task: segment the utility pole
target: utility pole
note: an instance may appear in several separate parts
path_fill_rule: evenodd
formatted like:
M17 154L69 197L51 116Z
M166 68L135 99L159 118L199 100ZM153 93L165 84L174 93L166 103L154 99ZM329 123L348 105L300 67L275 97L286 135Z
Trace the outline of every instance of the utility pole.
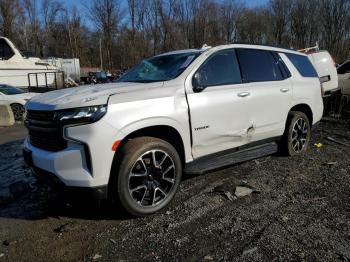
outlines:
M99 42L100 48L100 70L102 71L103 70L103 66L102 53L102 40L101 37Z

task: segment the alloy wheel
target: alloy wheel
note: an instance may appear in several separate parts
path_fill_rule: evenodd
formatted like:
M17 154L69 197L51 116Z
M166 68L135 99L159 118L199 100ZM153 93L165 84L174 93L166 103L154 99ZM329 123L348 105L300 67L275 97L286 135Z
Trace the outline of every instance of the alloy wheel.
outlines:
M174 187L176 176L176 171L174 161L165 151L157 149L157 150L148 151L143 154L137 159L132 168L129 175L129 184L128 182L129 193L133 200L142 207L153 207L162 203L167 197Z
M306 121L302 118L298 118L295 122L292 130L291 141L293 150L297 153L301 152L305 147L307 142L308 129Z
M25 110L23 106L18 104L15 104L11 106L12 112L13 110L14 119L17 120L23 120L23 116L25 112Z

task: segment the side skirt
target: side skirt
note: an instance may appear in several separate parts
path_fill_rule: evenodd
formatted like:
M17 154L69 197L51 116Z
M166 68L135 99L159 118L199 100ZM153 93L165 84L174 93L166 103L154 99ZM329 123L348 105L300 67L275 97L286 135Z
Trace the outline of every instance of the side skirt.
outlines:
M280 137L262 141L257 143L255 142L242 147L227 150L206 156L197 159L191 162L186 164L184 172L187 174L196 175L200 175L234 165L235 164L258 158L276 153L278 150L277 141Z

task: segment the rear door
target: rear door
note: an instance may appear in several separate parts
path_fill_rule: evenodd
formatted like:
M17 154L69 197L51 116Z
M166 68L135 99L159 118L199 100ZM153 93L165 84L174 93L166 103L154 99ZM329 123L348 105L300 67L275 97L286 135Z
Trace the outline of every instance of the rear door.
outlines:
M337 69L338 73L339 86L341 89L342 94L346 95L350 95L350 60L342 65Z
M249 84L242 83L238 62L234 50L223 50L215 53L205 60L199 68L186 81L187 96L191 121L191 125L193 141L192 153L195 158L228 149L240 146L247 143L247 131L251 125L250 121L249 110L250 104L247 102L249 98ZM199 84L204 89L200 91L194 91L193 82L194 76Z
M248 101L248 105L251 125L249 135L251 141L257 141L275 137L282 135L284 131L287 117L290 109L292 94L292 86L289 78L290 74L287 68L277 53L271 51L256 49L238 49L236 50L241 69L243 82L250 83L250 97Z

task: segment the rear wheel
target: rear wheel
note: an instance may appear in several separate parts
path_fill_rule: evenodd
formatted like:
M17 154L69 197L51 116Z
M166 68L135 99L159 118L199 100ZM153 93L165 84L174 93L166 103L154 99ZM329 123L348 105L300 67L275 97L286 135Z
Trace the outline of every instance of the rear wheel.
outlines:
M311 129L308 117L304 113L295 111L290 113L285 132L281 141L280 146L280 151L285 154L290 155L290 156L299 154L306 151L308 147L310 139L311 133Z
M133 215L138 216L145 216L156 212L167 206L174 196L177 190L182 174L182 166L180 158L174 147L165 141L156 138L148 137L140 137L127 142L123 147L121 151L122 160L119 167L117 188L119 200L124 208Z
M17 121L22 121L24 117L25 111L25 109L23 105L19 104L11 104L11 108L14 116L14 119Z

